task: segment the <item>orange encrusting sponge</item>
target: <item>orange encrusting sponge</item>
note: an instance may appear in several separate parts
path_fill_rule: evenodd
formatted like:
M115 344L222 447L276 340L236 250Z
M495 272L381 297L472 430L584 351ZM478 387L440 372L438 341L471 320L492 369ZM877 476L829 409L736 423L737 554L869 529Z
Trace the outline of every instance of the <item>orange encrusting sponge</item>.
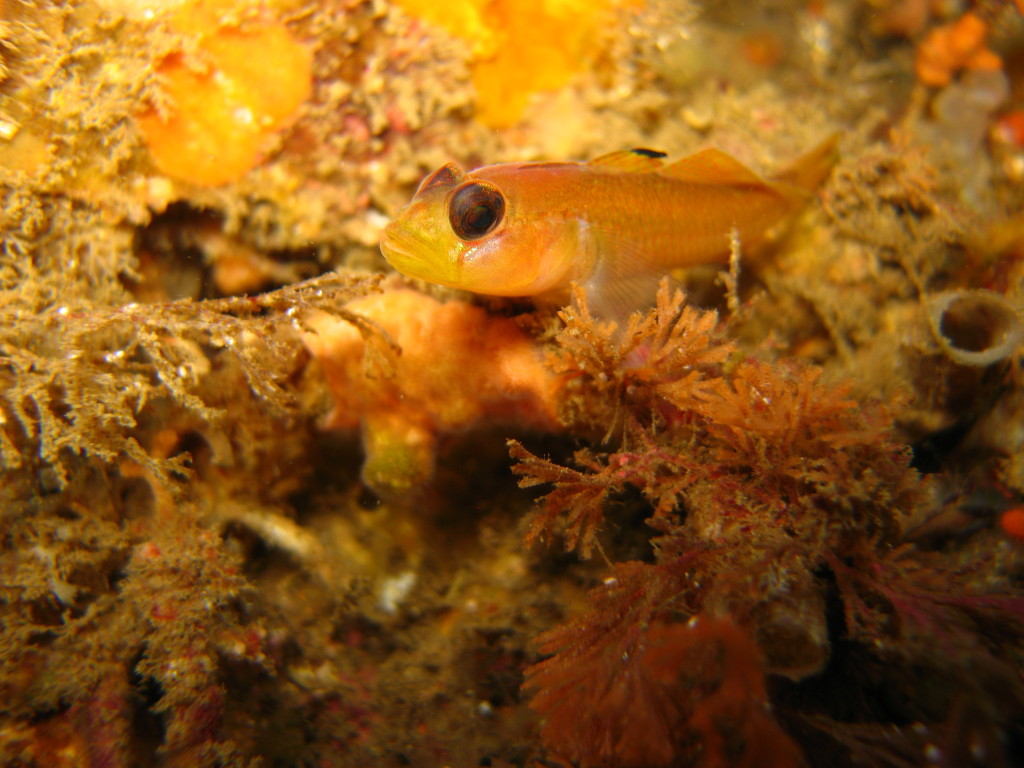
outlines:
M209 3L199 2L186 4L171 20L171 27L185 34L199 35L196 53L188 55L177 53L166 58L158 67L166 108L149 107L136 118L154 164L163 174L202 186L215 186L238 180L259 163L277 132L290 123L312 92L312 52L293 38L281 23L255 23L244 28L219 22Z
M398 4L411 15L441 27L470 43L473 51L473 82L477 93L476 116L483 123L493 128L508 127L519 120L533 93L560 88L568 83L572 76L590 66L601 48L605 31L614 26L616 9L640 7L641 0L456 0L450 3L439 3L434 0L398 0Z
M987 47L988 24L974 13L968 12L953 22L936 28L918 46L915 57L915 71L919 80L926 85L941 87L950 83L954 75L961 70L1000 70L1003 64L999 56Z
M1024 543L1024 507L1015 507L1003 512L1000 518L1000 524L1004 532L1010 537L1020 543Z

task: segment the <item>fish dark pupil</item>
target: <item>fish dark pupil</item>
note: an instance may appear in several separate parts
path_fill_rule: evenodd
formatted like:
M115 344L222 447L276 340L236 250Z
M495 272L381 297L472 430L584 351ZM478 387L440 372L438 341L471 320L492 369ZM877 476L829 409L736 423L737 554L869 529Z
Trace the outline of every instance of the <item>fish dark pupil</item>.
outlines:
M496 216L492 208L482 203L475 206L468 211L463 222L463 229L469 234L477 233L481 234L486 233L494 223Z
M454 191L449 203L449 220L453 230L458 237L464 240L473 240L484 236L498 225L503 217L505 201L500 191L488 182L471 182Z

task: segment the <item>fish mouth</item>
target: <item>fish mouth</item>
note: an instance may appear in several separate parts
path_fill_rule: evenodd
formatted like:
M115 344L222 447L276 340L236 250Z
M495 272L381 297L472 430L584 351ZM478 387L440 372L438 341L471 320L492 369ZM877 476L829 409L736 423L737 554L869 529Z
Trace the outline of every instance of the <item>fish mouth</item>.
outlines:
M380 244L380 250L389 264L400 271L405 271L406 266L416 261L414 250L409 249L406 244L391 231L394 225L388 225L385 229Z
M414 236L410 236L406 230L396 227L397 222L393 222L385 228L380 245L381 251L388 263L399 272L410 277L437 283L447 284L450 277L445 275L444 264L434 255L431 247Z

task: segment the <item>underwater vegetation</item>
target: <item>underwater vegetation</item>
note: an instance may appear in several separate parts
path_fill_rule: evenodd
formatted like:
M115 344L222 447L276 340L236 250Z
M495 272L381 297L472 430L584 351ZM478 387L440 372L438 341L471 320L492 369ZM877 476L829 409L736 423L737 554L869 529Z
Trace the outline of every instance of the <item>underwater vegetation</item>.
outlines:
M904 0L748 3L347 0L3 0L0 19L0 765L22 768L332 766L550 768L788 766L1013 766L1024 751L1024 122L1024 19L1020 2ZM436 169L524 168L581 167L601 156L612 173L652 169L699 157L758 199L802 156L816 172L782 218L731 228L744 203L726 203L706 260L661 259L610 313L595 287L565 278L556 297L483 289L473 294L395 273L379 249L386 230ZM605 199L607 254L635 252L636 231L657 205L636 193ZM506 197L524 227L541 232L551 210ZM457 221L487 230L493 217L473 204ZM585 235L571 194L554 213Z
M565 466L537 456L515 441L509 444L521 487L553 486L528 524L527 544L558 535L585 557L594 553L607 510L630 505L625 491L639 491L647 510L653 559L614 563L604 583L591 591L589 611L538 639L542 651L552 655L526 671L525 687L545 721L541 736L553 752L579 765L765 765L802 765L799 751L765 708L765 672L798 682L824 675L847 690L863 684L823 670L857 645L871 649L880 679L901 677L922 667L955 681L945 702L904 692L904 718L919 719L929 708L939 720L978 697L995 695L1013 705L974 734L988 754L1002 751L1003 728L1019 723L1024 692L1015 672L1024 622L1024 595L1013 589L976 588L996 575L989 556L970 563L919 550L902 538L913 520L934 503L934 486L912 469L910 451L892 438L891 417L882 405L851 401L848 386L822 384L816 367L731 359L736 347L722 338L713 312L695 312L663 283L656 308L621 331L593 319L581 293L563 313L554 368L573 380L570 424L612 424L606 440L619 448L582 449ZM782 694L772 708L775 717L800 718L832 739L856 741L843 716ZM896 752L900 736L880 723ZM982 668L996 676L975 677Z

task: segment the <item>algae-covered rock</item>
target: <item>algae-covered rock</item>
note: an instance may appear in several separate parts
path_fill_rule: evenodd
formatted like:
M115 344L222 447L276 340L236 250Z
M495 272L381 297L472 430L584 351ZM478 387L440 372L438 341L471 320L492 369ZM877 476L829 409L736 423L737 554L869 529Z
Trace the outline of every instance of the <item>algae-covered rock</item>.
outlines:
M975 4L971 49L950 57L973 22L957 4L851 0L828 2L455 2L445 17L412 0L7 0L0 3L0 744L0 764L24 766L526 766L962 764L1011 764L1024 720L1020 513L1024 491L1020 335L1022 219L1018 3ZM394 277L379 252L380 233L428 172L444 165L580 161L633 147L685 158L713 146L767 177L838 131L839 162L765 252L731 237L729 264L675 272L645 310L610 324L591 316L582 285L566 308L461 294ZM914 65L937 44L943 83L931 85ZM618 256L629 258L631 242L612 237Z

